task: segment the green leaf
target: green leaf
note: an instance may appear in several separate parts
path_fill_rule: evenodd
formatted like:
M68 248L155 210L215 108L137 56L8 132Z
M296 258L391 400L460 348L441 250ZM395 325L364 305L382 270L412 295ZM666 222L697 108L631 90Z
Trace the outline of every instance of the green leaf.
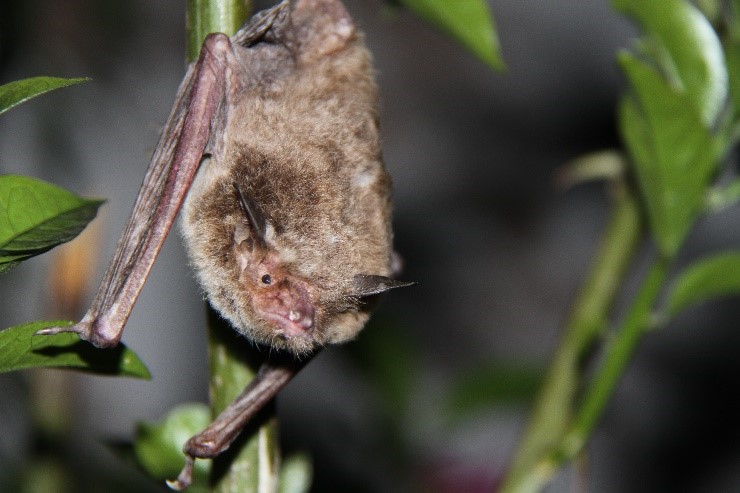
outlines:
M586 182L596 180L607 180L611 181L624 176L627 165L627 160L623 152L613 149L608 149L589 153L578 157L565 164L558 170L555 178L557 183L564 188L571 187Z
M211 420L209 406L199 403L183 404L173 409L160 421L156 423L138 423L135 436L134 450L138 463L151 477L162 481L176 478L184 464L183 446L187 440L207 427ZM195 461L193 485L188 489L207 485L211 461Z
M0 373L31 368L59 368L74 369L101 375L122 376L149 379L150 375L146 367L136 354L122 344L113 349L99 349L82 340L75 333L62 333L48 336L34 335L41 329L58 326L68 326L73 324L67 321L39 321L9 328L0 331Z
M724 47L730 86L730 101L732 104L732 116L736 122L740 120L740 6L737 1L732 1L732 13L729 19L730 25L722 38Z
M310 489L313 475L311 459L305 454L294 454L283 461L280 468L278 488L278 493L308 493Z
M721 44L709 21L690 2L683 0L613 0L615 7L622 12L633 17L641 24L646 36L642 46L675 90L688 95L688 101L700 115L705 126L710 127L715 121L722 110L728 91L728 78Z
M646 205L651 227L661 252L670 258L674 255L704 204L704 197L719 160L721 139L715 139L690 102L687 94L671 86L655 69L628 53L624 52L619 55L619 61L633 88L633 93L623 98L619 110L619 123L623 139L631 154L643 199Z
M0 274L5 272L16 266L21 262L31 257L31 255L12 255L8 256L0 256Z
M13 175L0 175L0 273L20 261L48 250L77 236L94 217L103 201L83 199L72 193L45 182L26 177Z
M402 4L442 30L448 33L479 58L496 70L502 70L506 68L500 52L500 46L495 27L494 21L485 0L400 0Z
M4 85L0 86L0 114L30 99L56 89L88 81L88 78L75 78L69 79L53 77L34 77L8 83Z
M516 368L500 365L490 365L475 369L458 378L448 396L446 408L451 419L458 422L468 418L473 414L492 409L497 406L527 402L534 398L535 394L541 383L544 372L530 368Z
M725 186L720 187L716 187L708 191L705 202L708 212L718 212L723 210L740 202L740 179L736 179Z
M663 255L672 258L703 207L709 183L730 139L731 119L721 113L728 94L728 77L721 45L711 25L695 7L685 0L614 0L615 7L638 20L646 33L638 46L640 57L624 52L619 54L619 62L631 85L631 93L622 100L619 110L619 121L622 137L630 152L652 232Z
M375 317L371 322L371 327L363 331L359 339L346 348L355 355L363 371L367 372L367 377L378 389L392 413L398 416L407 410L410 398L413 394L413 390L418 379L418 348L411 339L407 332L392 323L384 323L380 317Z
M727 296L740 295L740 252L736 251L718 254L701 260L684 270L672 285L667 298L667 310L669 315L673 316L688 307L701 302Z

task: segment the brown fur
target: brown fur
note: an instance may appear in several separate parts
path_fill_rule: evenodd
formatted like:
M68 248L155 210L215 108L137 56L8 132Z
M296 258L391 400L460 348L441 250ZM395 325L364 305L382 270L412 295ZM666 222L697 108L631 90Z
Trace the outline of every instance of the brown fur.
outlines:
M309 352L319 346L351 339L361 330L369 315L353 289L353 277L359 274L387 276L391 275L392 235L390 227L390 180L383 167L378 132L377 98L369 53L342 4L335 0L298 0L289 15L278 18L263 37L240 47L232 37L232 49L236 68L231 81L229 100L218 123L223 137L211 143L211 158L203 163L184 206L182 229L193 265L211 303L238 329L253 340L300 354ZM243 211L235 184L266 220L265 249L256 244L255 228ZM312 327L302 330L274 314L311 314ZM266 274L272 277L269 286L261 282Z

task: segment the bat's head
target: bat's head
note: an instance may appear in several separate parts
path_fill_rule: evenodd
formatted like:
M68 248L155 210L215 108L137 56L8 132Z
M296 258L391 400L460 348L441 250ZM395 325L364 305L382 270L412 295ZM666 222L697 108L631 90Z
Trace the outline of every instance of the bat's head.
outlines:
M331 272L340 272L337 277L316 275L326 269L321 266L311 266L312 261L305 255L296 254L295 248L287 247L273 226L263 216L257 204L250 200L235 181L234 188L242 219L234 225L231 258L238 276L239 289L245 294L236 316L245 322L237 325L248 329L251 338L276 348L286 349L297 354L305 353L325 344L341 342L355 336L365 324L374 298L387 290L410 284L379 275L356 274L350 277L340 269L332 269Z
M354 337L367 322L375 296L389 289L409 284L380 275L357 274L354 266L342 269L350 263L339 254L332 254L329 244L322 249L311 247L311 240L302 235L300 242L288 242L289 235L265 218L262 209L235 181L228 185L217 186L198 200L199 206L192 206L190 196L185 206L183 228L194 266L211 303L236 329L255 342L301 355L309 353L327 344L342 342ZM335 263L327 262L327 257L337 258ZM198 196L197 185L191 195Z
M238 276L239 287L247 294L247 314L240 317L249 319L255 338L274 347L286 347L298 353L312 349L315 344L316 320L316 295L312 296L309 283L293 275L276 250L268 245L257 222L259 217L254 208L237 188L241 208L248 220L235 226L233 240L233 260Z

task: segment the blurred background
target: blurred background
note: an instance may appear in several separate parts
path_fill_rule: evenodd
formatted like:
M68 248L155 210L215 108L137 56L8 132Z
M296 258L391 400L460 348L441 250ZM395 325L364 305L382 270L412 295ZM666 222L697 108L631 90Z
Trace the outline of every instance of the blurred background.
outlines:
M491 2L509 71L498 74L417 17L376 0L346 1L373 54L381 90L383 143L386 164L394 180L396 247L405 260L404 278L419 284L390 294L358 341L325 350L282 393L278 403L285 451L306 450L315 462L314 491L396 492L404 491L473 492L493 490L512 455L535 390L607 219L610 202L604 184L587 184L566 192L555 186L553 176L559 166L584 153L619 146L613 110L623 86L615 61L616 50L628 46L637 29L604 3L569 0L499 0ZM82 299L59 303L73 274L53 274L56 252L28 261L0 278L0 328L45 318L79 318L89 303L135 197L184 70L184 1L4 0L0 5L0 83L38 75L93 78L91 82L51 93L0 116L0 173L17 173L44 179L83 195L108 199L88 234L74 242L85 257L72 271L86 287ZM730 400L740 376L740 304L726 300L691 309L663 331L647 336L591 442L586 489L601 492L684 491L740 491L740 406ZM74 413L68 459L73 469L100 478L77 487L97 492L102 481L113 491L161 491L114 457L99 441L130 438L137 421L158 419L179 402L207 401L205 309L178 235L170 235L123 334L123 340L142 357L154 376L151 382L68 374L56 384L51 373L0 374L0 484L29 464L38 446L31 431L32 409L44 411L38 399L61 389ZM740 244L739 210L736 206L699 223L683 250L682 261ZM564 471L547 491L572 491L574 472Z

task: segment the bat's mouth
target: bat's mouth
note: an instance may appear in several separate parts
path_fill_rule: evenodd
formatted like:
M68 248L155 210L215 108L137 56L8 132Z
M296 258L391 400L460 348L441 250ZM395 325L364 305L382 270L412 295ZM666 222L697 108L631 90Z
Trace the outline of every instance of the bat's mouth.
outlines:
M274 312L268 312L265 314L268 319L277 323L281 334L287 338L294 337L304 337L310 332L314 325L314 315L312 307L308 306L302 310L296 309Z

